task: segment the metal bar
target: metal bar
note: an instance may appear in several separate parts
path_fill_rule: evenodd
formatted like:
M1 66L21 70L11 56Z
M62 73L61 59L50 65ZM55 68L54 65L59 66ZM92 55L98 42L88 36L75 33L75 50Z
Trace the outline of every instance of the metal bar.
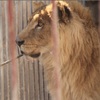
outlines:
M61 89L61 79L60 81L61 77L60 69L59 54L59 32L57 27L58 25L57 21L58 17L57 14L58 16L57 11L57 5L55 1L53 0L52 1L52 6L53 4L52 9L53 11L52 16L53 20L52 21L52 29L55 29L53 30L52 31L53 45L53 49L54 61L55 65L54 66L54 73L53 71L54 76L55 80L54 78L55 83L54 88L55 86L55 92L56 90L54 99L57 100L62 100Z
M0 49L1 55L1 62L5 61L4 60L4 56L3 58L4 54L3 48L4 40L3 42L4 34L3 33L5 33L4 25L5 21L5 12L4 14L5 10L5 5L4 7L5 1L2 1L1 4L2 9L1 10L2 14L1 12L2 16L2 19L1 17L2 20L1 19L2 24L2 33L0 35L2 36L0 36L1 38L1 51ZM0 74L1 78L1 100L4 100L4 68L1 68L1 76Z

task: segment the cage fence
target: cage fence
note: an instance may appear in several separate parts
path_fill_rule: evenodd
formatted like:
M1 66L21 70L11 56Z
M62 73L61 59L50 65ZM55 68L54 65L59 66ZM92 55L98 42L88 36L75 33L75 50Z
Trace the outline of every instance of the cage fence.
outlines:
M16 82L18 82L17 85L18 85L17 88L18 100L51 100L51 98L46 88L46 83L44 80L44 73L42 64L38 61L36 61L33 63L30 62L25 60L22 56L21 58L17 59L16 61L17 67L16 65L16 70L18 77ZM0 64L10 59L11 59L11 50L10 46L11 44L9 34L9 30L8 5L8 1L4 0L5 1L0 1ZM14 19L14 32L16 36L27 24L27 21L31 15L34 10L34 8L32 5L32 1L30 0L24 0L18 1L20 0L14 0L13 3L12 7L13 11L13 16L12 16ZM12 84L12 63L9 63L3 66L0 66L0 100L12 100ZM100 5L100 1L84 0L78 0L86 6L89 6L92 12L95 19L95 21L98 27L100 27L99 23L100 21L99 17L98 17L100 14L99 15ZM41 1L47 4L51 1L47 0L33 0L36 1ZM16 46L16 56L20 54ZM99 6L99 10L98 8ZM14 100L16 100L15 98Z

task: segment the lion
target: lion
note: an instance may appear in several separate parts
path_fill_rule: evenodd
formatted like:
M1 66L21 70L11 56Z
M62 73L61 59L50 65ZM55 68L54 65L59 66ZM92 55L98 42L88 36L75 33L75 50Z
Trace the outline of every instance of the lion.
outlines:
M99 33L94 22L94 21L88 8L84 7L83 5L76 1L71 1L67 2L63 1L57 1L58 20L59 40L59 58L60 66L59 64L60 69L61 79L61 91L62 99L60 100L100 100L100 40ZM55 77L53 73L54 71L54 59L53 61L54 56L52 53L54 43L52 39L52 33L51 29L52 21L52 11L53 13L52 6L53 8L52 3L51 4L45 5L39 8L34 12L30 18L27 26L21 31L17 37L16 41L23 55L28 56L35 59L39 58L43 64L44 68L45 75L45 79L47 82L47 86L53 100L54 100L55 96L56 87L55 84Z

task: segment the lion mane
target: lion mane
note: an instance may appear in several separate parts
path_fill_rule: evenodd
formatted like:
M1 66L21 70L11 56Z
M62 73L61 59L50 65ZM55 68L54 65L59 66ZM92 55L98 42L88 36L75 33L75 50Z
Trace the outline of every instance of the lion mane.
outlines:
M59 49L60 53L59 54L60 63L59 68L60 66L61 80L61 90L62 100L100 100L100 40L99 33L94 23L90 13L89 9L83 6L79 3L75 1L63 2L65 1L58 1L57 6L58 10L59 38L59 44L60 42ZM35 12L30 19L28 24L26 27L18 36L20 40L24 40L24 44L20 47L22 52L27 56L35 57L39 56L41 61L42 62L43 62L45 74L45 78L47 82L48 89L51 94L52 98L54 98L56 89L55 82L55 76L53 76L54 68L53 61L53 55L49 52L52 52L52 44L53 46L51 31L51 27L52 15L51 17L52 11L52 4L43 7ZM40 55L36 53L41 53L41 57Z

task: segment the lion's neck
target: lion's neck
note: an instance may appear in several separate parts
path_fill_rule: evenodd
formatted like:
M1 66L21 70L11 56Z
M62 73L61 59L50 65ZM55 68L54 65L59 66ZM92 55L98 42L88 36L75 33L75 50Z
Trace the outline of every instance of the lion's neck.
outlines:
M88 82L89 77L90 79L90 83L95 77L96 72L94 71L94 67L96 69L95 70L99 70L99 61L100 59L98 55L100 54L99 49L92 46L95 46L92 44L99 44L98 40L95 40L93 36L91 34L91 37L88 35L92 33L87 34L83 32L85 31L80 28L82 26L80 25L81 26L74 25L74 29L75 30L77 31L75 32L71 29L68 27L66 30L66 27L62 26L61 27L59 38L60 42L59 47L59 64L61 64L57 67L60 67L61 80L63 85L62 90L64 90L67 86L71 88L72 90L73 85L79 85L80 82L80 85L83 85L84 82ZM54 68L55 68L54 63L55 60L54 59L55 57L49 53L47 53L47 54L43 56L42 61L44 66L45 76L45 77L47 81L48 87L52 94L52 92L56 90L54 90L56 86L55 87L55 83ZM81 29L80 30L76 29L75 28L78 27ZM92 78L90 78L90 75L91 75ZM98 39L98 35L96 38ZM68 90L70 89L66 90L66 91L70 91ZM96 65L98 67L95 67ZM71 30L73 31L68 31ZM89 42L88 44L86 43ZM65 31L67 30L67 32ZM67 93L69 92L65 92Z

